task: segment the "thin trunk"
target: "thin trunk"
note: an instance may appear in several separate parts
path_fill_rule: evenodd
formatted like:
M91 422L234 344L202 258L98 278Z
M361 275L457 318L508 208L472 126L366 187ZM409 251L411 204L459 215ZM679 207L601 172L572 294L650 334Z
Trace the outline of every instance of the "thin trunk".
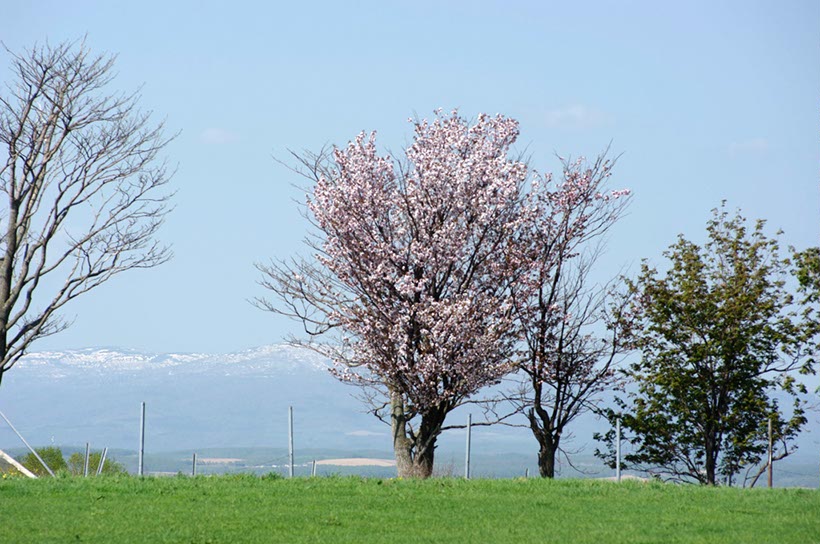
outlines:
M539 382L533 381L534 399L533 406L528 410L527 415L532 432L539 445L538 458L539 473L542 478L555 478L556 455L558 450L560 438L560 431L557 432L553 425L553 420L541 404L542 394L542 388Z
M716 485L716 466L717 454L714 436L707 431L707 434L705 448L705 461L706 485Z
M8 341L9 320L13 309L9 304L12 290L14 260L17 244L17 221L19 213L19 204L11 202L9 212L9 217L4 241L6 245L5 252L0 258L0 372L5 370L7 352L9 348Z
M539 473L542 478L555 478L555 473L556 455L558 448L558 441L553 439L553 437L549 434L546 433L542 435L543 439L539 441L540 445L538 456Z
M403 478L407 477L411 474L413 462L412 455L413 445L410 439L407 435L405 413L403 400L401 395L397 393L391 393L391 426L393 438L393 443L394 453L397 465L397 472L398 476Z
M707 458L706 465L706 485L715 485L716 483L715 473L716 473L714 460Z

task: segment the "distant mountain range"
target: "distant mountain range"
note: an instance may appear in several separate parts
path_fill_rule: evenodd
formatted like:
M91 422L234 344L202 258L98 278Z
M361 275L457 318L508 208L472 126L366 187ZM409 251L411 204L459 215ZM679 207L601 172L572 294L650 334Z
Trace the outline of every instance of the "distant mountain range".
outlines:
M30 443L45 445L49 443L79 445L89 442L98 447L137 448L140 402L146 402L146 450L159 451L227 447L278 447L287 445L287 408L293 406L296 447L355 451L378 449L391 452L389 428L367 412L357 387L340 382L329 373L330 361L309 350L279 343L229 354L182 353L160 354L113 348L92 348L76 350L35 352L25 356L4 378L0 392L0 407ZM474 443L480 450L482 441L496 453L534 449L526 429L497 428L474 428ZM441 447L462 448L463 432L454 431L442 438ZM0 448L20 442L0 421ZM453 413L453 421L466 420L466 411Z
M163 450L204 447L285 445L287 429L287 406L293 406L296 433L303 447L309 444L336 447L347 442L354 448L363 440L389 435L351 395L358 390L338 382L327 370L330 363L314 352L285 345L271 345L229 354L159 354L110 348L39 352L26 355L5 377L0 392L0 408L31 443L82 444L89 441L100 447L137 448L140 402L146 402L146 449ZM0 446L19 440L0 424Z
M53 444L81 449L87 441L96 449L104 447L135 451L138 447L140 403L146 401L146 455L221 449L227 451L252 448L287 451L287 406L293 409L296 453L329 451L338 456L392 456L389 428L365 412L365 406L357 397L359 388L338 382L329 372L330 362L312 351L280 343L228 354L184 353L161 354L114 348L96 348L28 353L4 378L0 391L0 408L30 443L37 446ZM511 473L523 472L523 465L535 470L536 444L528 429L495 426L473 428L472 442L474 455L496 460L491 474L504 475L503 458L517 459ZM820 445L816 416L812 416L811 431L802 434L799 454L781 465L785 471L789 462L797 482L805 471L806 485L816 485L816 463ZM580 420L571 430L576 439L567 447L583 452L572 457L575 463L599 475L610 475L592 455L595 445L591 435L604 424L589 416ZM439 441L438 460L459 467L463 461L464 430L446 432ZM0 449L17 449L23 444L0 420ZM466 421L468 408L461 408L449 416L448 423ZM472 407L473 421L480 420L481 411Z
M184 353L158 354L111 348L92 348L62 351L45 351L28 354L19 362L16 371L29 372L36 375L53 379L63 378L85 372L93 372L112 377L122 373L157 372L199 374L206 373L226 376L247 375L266 377L326 370L331 365L324 357L312 351L284 344L264 346L235 353L222 354Z

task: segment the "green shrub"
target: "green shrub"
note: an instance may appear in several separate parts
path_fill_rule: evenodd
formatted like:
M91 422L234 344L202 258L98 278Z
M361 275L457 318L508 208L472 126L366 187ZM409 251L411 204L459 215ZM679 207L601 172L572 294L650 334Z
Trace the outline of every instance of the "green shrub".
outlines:
M73 454L69 457L67 469L72 475L81 476L84 474L84 469L85 457L83 453L78 452ZM106 475L123 474L127 472L123 465L107 457L103 467L102 474ZM95 475L101 459L101 452L92 452L89 456L89 475Z
M52 471L56 472L69 469L59 447L49 446L49 447L35 448L35 450ZM48 471L43 466L33 453L30 452L17 460L31 472L38 476L48 475Z

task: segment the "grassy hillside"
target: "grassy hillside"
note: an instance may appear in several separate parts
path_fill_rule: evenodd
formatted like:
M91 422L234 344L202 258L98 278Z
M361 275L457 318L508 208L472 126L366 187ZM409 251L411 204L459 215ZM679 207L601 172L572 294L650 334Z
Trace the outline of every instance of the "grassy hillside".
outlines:
M820 543L820 491L801 489L748 490L626 482L622 484L576 480L481 480L437 479L420 482L412 481L350 478L303 478L288 480L237 475L217 477L46 479L36 480L12 479L0 480L0 542L210 542L403 542L560 542L564 543L667 542Z

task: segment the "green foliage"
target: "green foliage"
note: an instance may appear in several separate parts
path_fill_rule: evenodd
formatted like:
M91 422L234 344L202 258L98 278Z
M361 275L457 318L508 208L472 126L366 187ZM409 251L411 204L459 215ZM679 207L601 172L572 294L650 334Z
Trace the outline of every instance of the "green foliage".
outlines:
M78 476L82 476L84 472L85 457L84 453L77 452L72 454L68 459L67 468L72 475ZM106 457L103 469L102 474L106 475L123 474L127 472L122 464ZM91 452L89 455L89 475L95 475L101 459L101 452Z
M80 476L84 475L84 466L85 458L84 453L77 452L72 454L66 461L60 448L51 446L42 448L34 448L56 475L63 474L67 475ZM31 452L18 459L25 467L38 476L47 476L48 472ZM123 465L107 457L101 474L110 475L126 474L127 472ZM101 452L91 452L89 456L89 475L95 475L101 458Z
M23 473L21 472L14 466L9 465L3 469L0 469L0 477L3 479L11 478L24 477Z
M752 490L669 485L654 483L527 479L497 480L430 479L425 481L351 478L308 478L282 479L203 477L191 478L141 478L122 476L102 479L80 478L0 481L0 503L3 507L0 541L6 544L37 542L215 542L334 542L378 543L565 542L580 543L689 542L710 543L743 542L790 544L816 542L820 529L820 492L802 489Z
M820 298L820 248L814 247L795 254L795 274L800 284L801 292L805 294L806 298L806 302L812 302L816 303Z
M37 453L54 473L61 471L67 470L67 464L59 447L48 446L50 447L34 448ZM33 453L29 452L18 460L26 468L37 476L48 476L48 472L43 466Z
M813 373L813 360L807 355L816 331L803 310L805 301L796 304L786 285L792 271L791 260L780 257L778 240L764 236L764 221L758 221L750 229L739 214L730 217L724 208L715 211L707 226L708 240L702 247L682 237L664 253L671 266L663 275L644 261L639 278L630 282L631 304L627 326L631 328L633 346L641 351L641 360L631 365L625 374L637 383L637 391L618 401L621 413L610 412L610 419L620 418L634 451L625 457L627 463L674 480L716 484L719 475L730 478L759 462L766 449L768 420L772 418L779 459L791 453L790 443L806 421L800 396L806 389L794 376L795 372ZM788 413L782 409L773 393L778 390L785 392L792 405ZM609 444L609 451L598 455L612 461L614 432L600 438Z

